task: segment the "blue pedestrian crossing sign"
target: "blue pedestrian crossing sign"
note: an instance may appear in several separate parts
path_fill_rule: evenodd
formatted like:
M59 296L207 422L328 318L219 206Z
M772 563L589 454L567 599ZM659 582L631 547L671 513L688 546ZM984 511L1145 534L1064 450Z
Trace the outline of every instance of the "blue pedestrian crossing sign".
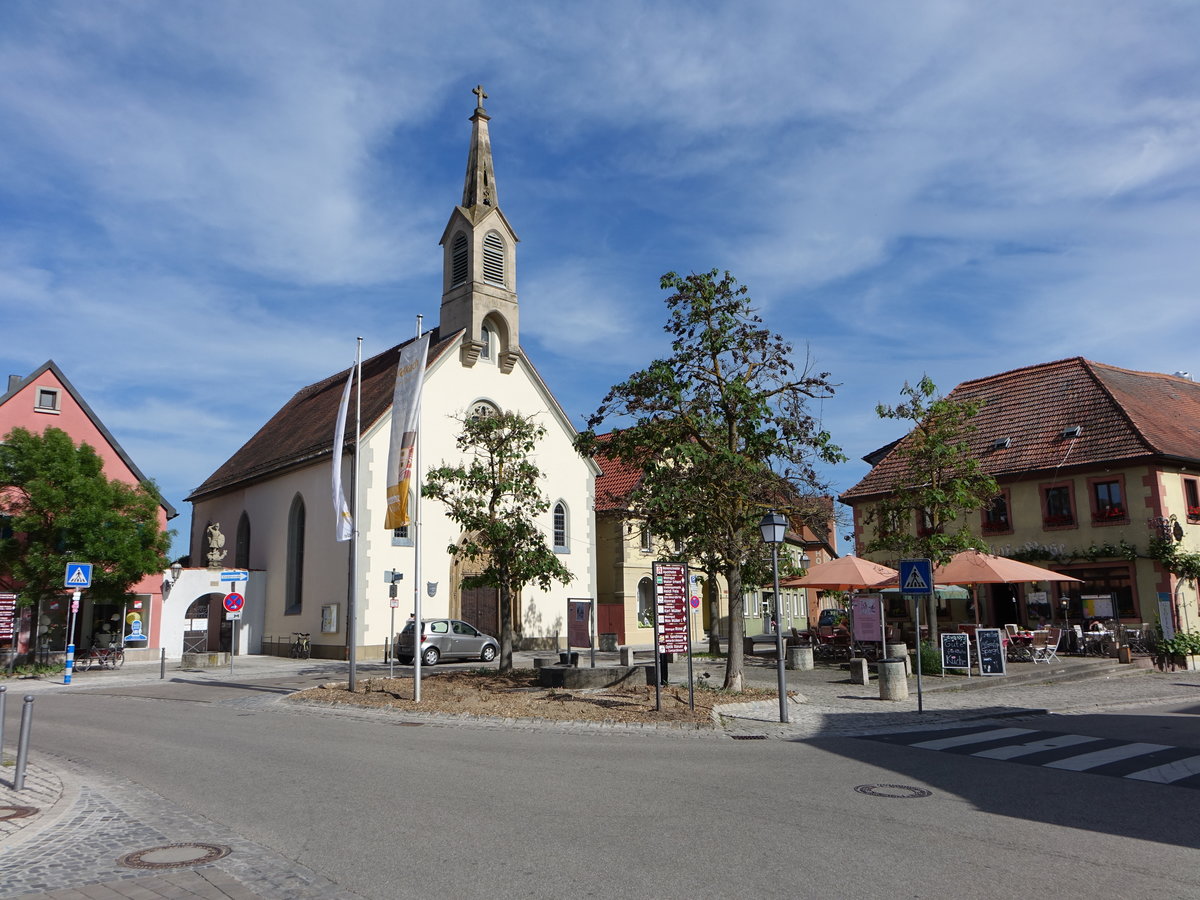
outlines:
M932 565L930 559L909 559L901 560L899 565L900 581L900 589L903 594L924 595L932 595L933 591Z
M76 589L91 588L93 564L73 562L66 565L65 578L65 587Z

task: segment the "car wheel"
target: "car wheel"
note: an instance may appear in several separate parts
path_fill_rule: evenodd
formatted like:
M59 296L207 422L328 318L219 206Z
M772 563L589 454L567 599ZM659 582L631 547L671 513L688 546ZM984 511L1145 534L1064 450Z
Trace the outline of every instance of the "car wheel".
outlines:
M413 656L402 655L398 655L397 659L401 665L408 665L412 664L413 660Z
M423 665L432 666L436 665L440 657L440 651L435 647L429 647L423 651L422 656Z
M488 663L492 661L496 658L497 652L496 648L492 645L489 644L483 648L480 657L483 662Z

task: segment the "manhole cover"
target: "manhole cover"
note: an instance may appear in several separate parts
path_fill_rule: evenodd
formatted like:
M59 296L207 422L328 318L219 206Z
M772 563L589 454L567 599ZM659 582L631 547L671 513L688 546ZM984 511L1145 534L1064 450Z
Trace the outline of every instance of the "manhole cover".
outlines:
M202 843L183 842L170 844L130 853L118 858L117 863L126 867L142 869L167 869L180 868L205 864L224 857L231 852L231 847Z
M0 807L0 821L22 818L31 816L39 812L38 808L26 806L13 806L5 805Z
M893 784L869 784L855 787L855 791L872 796L894 799L910 799L923 798L931 796L931 791L917 787Z

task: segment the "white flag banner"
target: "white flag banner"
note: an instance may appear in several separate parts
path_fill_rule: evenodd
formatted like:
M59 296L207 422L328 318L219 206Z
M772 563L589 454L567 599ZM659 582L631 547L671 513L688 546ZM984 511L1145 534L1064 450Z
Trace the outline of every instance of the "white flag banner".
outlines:
M411 490L421 396L429 341L429 332L402 348L398 365L393 399L392 422L387 474L387 508L385 527L390 530L410 524L409 507L409 495Z
M342 469L345 427L354 375L354 368L352 367L342 394L333 437L332 484L332 497L336 523L336 540L342 542L350 540L353 532L353 518L344 493L342 481Z

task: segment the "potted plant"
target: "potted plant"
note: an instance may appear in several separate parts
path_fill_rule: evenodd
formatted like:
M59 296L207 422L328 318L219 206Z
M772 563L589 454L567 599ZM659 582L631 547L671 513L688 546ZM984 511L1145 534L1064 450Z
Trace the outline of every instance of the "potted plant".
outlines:
M1158 656L1157 662L1160 668L1164 670L1182 669L1191 671L1200 670L1200 632L1177 632L1171 640L1162 639L1158 641L1156 649Z

